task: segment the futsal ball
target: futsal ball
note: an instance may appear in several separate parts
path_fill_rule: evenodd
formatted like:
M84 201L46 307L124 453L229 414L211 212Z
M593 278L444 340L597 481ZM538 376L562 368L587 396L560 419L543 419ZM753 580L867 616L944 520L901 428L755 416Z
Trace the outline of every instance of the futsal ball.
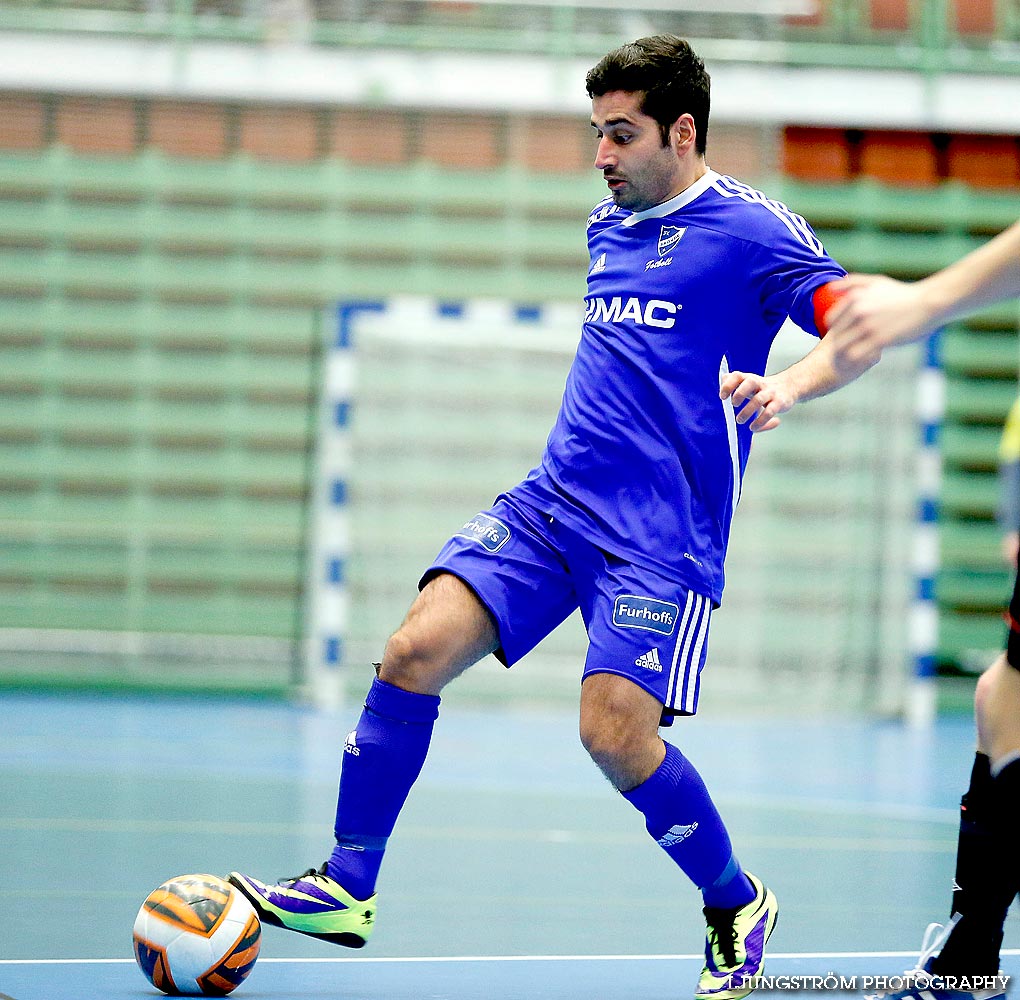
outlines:
M225 880L205 873L177 877L162 884L145 899L134 922L133 934L135 958L142 971L154 986L169 995L225 996L234 990L251 972L260 949L261 927L258 917L249 901Z

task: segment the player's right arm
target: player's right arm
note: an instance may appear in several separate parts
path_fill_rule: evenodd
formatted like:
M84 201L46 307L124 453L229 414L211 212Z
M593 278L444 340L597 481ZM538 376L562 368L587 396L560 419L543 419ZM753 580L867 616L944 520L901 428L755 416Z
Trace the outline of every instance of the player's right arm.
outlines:
M850 275L835 286L845 292L826 315L827 339L845 360L878 359L883 348L920 339L946 323L1001 300L1020 296L1020 224L1019 220L991 241L940 271L920 281L908 283L880 275Z

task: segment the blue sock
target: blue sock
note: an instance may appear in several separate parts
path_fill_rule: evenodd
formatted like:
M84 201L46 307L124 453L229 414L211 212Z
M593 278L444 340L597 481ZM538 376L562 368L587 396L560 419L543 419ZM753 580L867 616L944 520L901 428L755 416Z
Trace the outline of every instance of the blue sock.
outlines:
M410 790L422 769L430 742L433 725L439 714L440 697L408 692L375 678L366 699L365 707L356 727L347 737L342 761L335 830L337 845L327 863L327 873L358 899L365 899L373 893L388 838Z
M645 816L647 831L701 891L706 906L728 909L741 906L754 899L755 891L733 853L730 838L700 775L677 748L666 742L666 756L659 768L642 784L622 795Z

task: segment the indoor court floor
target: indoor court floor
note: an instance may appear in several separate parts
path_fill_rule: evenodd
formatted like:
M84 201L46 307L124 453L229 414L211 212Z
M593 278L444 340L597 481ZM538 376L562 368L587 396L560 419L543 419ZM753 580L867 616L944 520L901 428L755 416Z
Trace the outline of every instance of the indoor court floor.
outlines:
M677 1000L691 996L701 963L704 929L699 896L648 838L638 814L598 775L578 743L574 710L479 707L447 697L428 761L397 826L382 872L378 922L370 946L354 953L267 926L258 965L234 996L251 1000ZM340 752L360 706L332 715L280 702L132 696L77 697L4 692L0 707L0 997L16 1000L122 1000L158 997L131 956L131 928L137 908L153 888L175 875L240 869L270 880L319 865L329 852ZM782 906L765 973L803 987L805 976L852 978L862 994L876 991L866 977L897 974L912 966L927 923L946 918L954 860L958 801L973 759L971 724L966 717L943 718L930 733L875 719L805 719L750 711L737 718L708 713L663 731L699 766L730 828L740 860L773 887ZM1010 915L1004 972L1020 974L1020 921Z

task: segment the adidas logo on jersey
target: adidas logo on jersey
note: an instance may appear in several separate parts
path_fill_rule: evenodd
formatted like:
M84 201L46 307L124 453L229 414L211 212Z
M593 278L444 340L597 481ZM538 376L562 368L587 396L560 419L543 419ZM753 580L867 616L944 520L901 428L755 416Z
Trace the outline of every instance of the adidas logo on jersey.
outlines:
M607 255L604 251L592 264L588 273L590 275L594 275L603 272L606 268L606 261Z
M662 672L663 668L656 648L652 648L646 653L638 657L635 661L635 665L657 672Z
M617 207L614 201L610 199L605 200L594 208L587 221L587 226L589 227L598 222L606 218L616 211Z

